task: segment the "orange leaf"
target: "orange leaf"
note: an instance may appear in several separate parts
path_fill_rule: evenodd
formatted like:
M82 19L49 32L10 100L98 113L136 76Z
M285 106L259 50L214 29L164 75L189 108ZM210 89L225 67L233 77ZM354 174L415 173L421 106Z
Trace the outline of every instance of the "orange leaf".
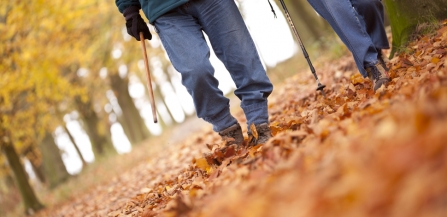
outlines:
M364 82L364 78L358 73L355 74L350 77L350 79L352 84L357 85L355 84L360 84Z
M439 58L435 57L434 56L431 60L432 63L436 64L441 60Z
M281 127L277 126L270 126L271 131L273 136L277 135L279 132L283 131L283 129Z
M258 139L258 134L255 126L253 122L250 126L250 127L252 134L257 141Z
M196 160L196 166L202 170L207 171L207 173L210 169L210 166L205 158L200 158Z

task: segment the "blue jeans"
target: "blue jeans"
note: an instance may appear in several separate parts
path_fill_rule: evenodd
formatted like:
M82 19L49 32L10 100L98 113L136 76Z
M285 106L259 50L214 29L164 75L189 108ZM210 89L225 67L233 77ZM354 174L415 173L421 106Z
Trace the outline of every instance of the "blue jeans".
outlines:
M317 12L319 14L327 21L351 52L358 68L361 74L365 77L368 77L365 68L375 65L378 61L378 53L383 49L389 49L389 44L384 27L384 12L381 0L307 0Z
M235 95L241 100L241 106L245 114L248 124L268 123L267 98L272 91L273 87L262 64L253 41L238 9L233 0L193 0L163 15L154 21L154 25L171 62L177 71L181 73L182 83L192 96L198 117L212 124L214 131L218 132L236 123L236 119L230 114L229 101L218 87L218 81L214 76L214 69L210 62L210 49L205 40L203 32L207 34L216 56L222 61L236 85Z

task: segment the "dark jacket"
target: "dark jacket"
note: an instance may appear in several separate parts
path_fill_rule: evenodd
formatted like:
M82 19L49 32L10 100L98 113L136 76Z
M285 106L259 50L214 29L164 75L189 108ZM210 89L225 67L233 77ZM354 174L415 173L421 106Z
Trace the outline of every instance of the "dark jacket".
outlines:
M115 0L115 2L120 12L123 13L123 12L127 7L132 6L137 6L141 7L141 8L151 24L153 24L156 19L167 12L189 1L190 0Z

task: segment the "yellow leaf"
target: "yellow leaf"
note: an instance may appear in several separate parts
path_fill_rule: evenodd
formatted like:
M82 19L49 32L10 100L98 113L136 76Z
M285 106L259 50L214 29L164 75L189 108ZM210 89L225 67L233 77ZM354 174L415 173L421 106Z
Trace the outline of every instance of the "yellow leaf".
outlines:
M350 77L351 83L355 85L356 84L363 83L364 81L363 77L358 73L355 74Z
M199 158L201 159L197 159L195 163L197 167L201 169L202 170L209 172L211 167L210 166L205 158Z
M272 135L275 136L276 135L283 130L282 128L276 125L277 126L272 126L270 127L272 132Z
M258 138L258 134L255 126L253 122L250 126L250 131L251 129L252 134L257 141Z
M432 63L436 64L441 60L439 58L435 57L434 56L431 60Z

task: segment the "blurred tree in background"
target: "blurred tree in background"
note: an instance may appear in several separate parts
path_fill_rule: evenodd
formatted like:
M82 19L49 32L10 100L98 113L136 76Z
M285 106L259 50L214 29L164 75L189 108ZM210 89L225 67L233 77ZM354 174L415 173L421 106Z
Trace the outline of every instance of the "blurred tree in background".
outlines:
M75 4L68 4L61 1L46 2L42 1L25 2L21 1L3 1L1 7L0 36L2 43L0 54L2 61L0 68L1 73L0 87L0 135L1 141L0 146L15 177L23 199L26 212L29 213L42 207L29 184L24 168L20 160L23 151L43 141L58 123L54 118L56 107L59 103L63 103L67 97L82 94L83 90L72 86L68 80L61 75L60 71L63 66L72 64L79 61L79 57L83 56L82 44L86 44L77 28L82 28L82 19L84 15L81 11L88 13L88 10L77 10L78 7L88 7L89 2L79 2Z
M330 25L315 12L310 4L308 4L307 0L286 0L285 2L290 10L290 15L298 30L301 35L300 35L304 41L318 41L323 37L327 35L328 31L331 29Z
M386 10L389 15L392 32L392 50L391 55L394 55L394 53L407 44L415 32L424 33L423 31L429 31L434 30L433 25L437 26L437 21L443 19L447 18L447 0L428 0L424 1L414 0L385 0L384 2Z

